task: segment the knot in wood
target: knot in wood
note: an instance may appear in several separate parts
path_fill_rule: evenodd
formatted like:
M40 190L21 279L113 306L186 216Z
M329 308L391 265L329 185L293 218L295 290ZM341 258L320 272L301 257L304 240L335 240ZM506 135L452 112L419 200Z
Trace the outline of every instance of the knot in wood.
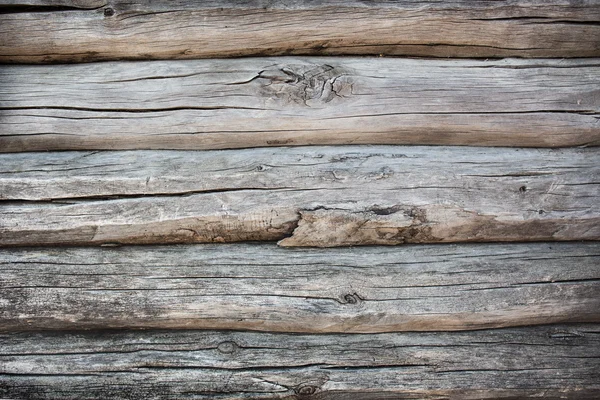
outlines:
M319 387L312 385L300 385L295 389L295 393L300 396L310 396L314 395L318 391Z
M225 342L221 342L217 347L217 350L222 353L229 354L234 353L238 347L238 346L235 342L231 341L223 341Z
M344 295L343 299L346 304L357 304L360 302L361 298L355 293L353 294L348 294Z
M353 81L351 77L352 73L347 68L325 64L320 65L310 64L288 65L261 71L258 77L263 79L262 84L262 95L267 97L274 98L286 103L293 103L311 107L330 102L334 99L348 97L352 91Z
M266 171L270 169L271 169L271 167L263 164L256 166L256 171L261 172Z
M114 9L110 7L106 7L105 9L104 7L104 16L106 17L110 17L114 15L115 13Z

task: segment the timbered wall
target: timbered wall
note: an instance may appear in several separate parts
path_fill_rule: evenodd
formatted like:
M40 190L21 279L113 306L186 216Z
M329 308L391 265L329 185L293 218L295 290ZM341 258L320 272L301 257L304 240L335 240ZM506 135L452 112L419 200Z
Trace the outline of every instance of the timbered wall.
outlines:
M0 399L518 399L597 399L600 395L600 153L600 35L599 0L306 1L1 0L0 9Z

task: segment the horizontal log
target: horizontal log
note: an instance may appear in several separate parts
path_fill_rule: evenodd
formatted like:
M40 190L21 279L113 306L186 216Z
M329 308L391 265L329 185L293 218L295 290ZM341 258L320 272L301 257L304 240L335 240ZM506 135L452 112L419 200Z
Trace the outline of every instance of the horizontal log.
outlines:
M8 0L0 8L0 62L38 63L59 62L81 62L122 59L171 59L229 57L256 55L310 54L321 55L400 55L446 57L600 57L600 8L596 0L572 2L563 0L493 1L462 0L440 1L314 1L298 0L279 2L260 0L227 0L160 2L148 0L76 1Z
M600 240L600 148L555 150L446 147L352 146L348 147L302 147L193 152L163 151L21 153L0 155L0 193L3 200L0 204L0 246L76 244L80 245L226 242L252 240L281 240L283 246L329 246L439 242L572 240Z
M364 333L406 331L466 330L567 322L600 322L600 243L543 244L420 245L416 246L333 249L285 249L263 244L235 244L149 247L4 249L0 254L0 331L126 328L225 329L286 332L327 333L335 332Z
M600 330L598 325L557 325L551 326L454 333L411 333L367 335L293 335L244 332L160 331L55 333L22 333L0 336L0 397L14 399L149 399L205 399L217 397L231 399L456 399L540 398L549 399L596 399L600 388Z
M264 59L173 61L46 66L0 66L0 152L63 150L169 149L187 150L330 144L420 144L537 147L591 146L600 144L600 65L598 60L509 60L475 61L342 58L272 58Z

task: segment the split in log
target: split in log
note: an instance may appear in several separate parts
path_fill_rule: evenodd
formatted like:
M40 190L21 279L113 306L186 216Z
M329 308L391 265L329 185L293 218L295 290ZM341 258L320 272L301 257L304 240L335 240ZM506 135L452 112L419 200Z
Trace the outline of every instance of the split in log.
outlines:
M56 333L48 332L0 335L0 397L14 399L116 399L145 400L150 398L175 399L298 399L340 400L345 399L440 399L457 400L472 399L527 398L595 400L600 390L600 330L598 325L558 325L550 326L468 332L404 333L369 335L289 335L245 332L179 331L79 332Z
M600 149L532 149L389 146L349 146L345 147L301 147L192 152L161 151L21 153L0 155L0 224L0 246L49 245L152 244L282 240L281 245L326 247L350 245L453 242L570 240L600 240Z
M485 61L340 58L272 58L263 59L172 61L45 66L1 66L0 71L0 152L66 150L173 149L184 150L238 148L270 146L360 144L419 144L536 147L592 146L600 144L600 65L598 60L507 60Z
M59 62L81 62L122 59L173 59L235 57L254 55L395 55L450 57L600 57L600 8L596 0L563 1L559 0L495 1L460 0L424 1L295 0L285 1L249 0L205 0L201 2L190 0L164 2L148 0L73 0L7 0L0 7L0 62L36 63Z
M272 245L254 244L189 245L106 248L52 248L6 249L0 252L0 331L51 329L158 328L189 329L222 329L317 333L365 333L407 331L466 330L568 322L600 322L600 243L417 245L410 246L331 249L282 249Z

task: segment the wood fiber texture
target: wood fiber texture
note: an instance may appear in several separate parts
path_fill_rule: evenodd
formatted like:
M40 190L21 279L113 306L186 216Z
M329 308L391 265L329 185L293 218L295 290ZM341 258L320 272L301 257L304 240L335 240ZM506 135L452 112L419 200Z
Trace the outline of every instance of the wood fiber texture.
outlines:
M279 240L281 245L326 247L351 245L454 242L567 240L598 240L600 236L600 203L599 199L600 153L599 149L530 149L392 146L347 146L343 147L302 147L190 152L184 151L65 152L2 154L0 160L0 246L192 243Z
M217 0L203 1L183 0L164 2L145 0L40 1L30 0L22 1L8 0L0 5L0 62L37 63L60 62L82 62L124 59L172 59L283 55L373 55L455 57L600 57L600 6L597 0L566 1L562 0L491 1L469 0L434 1L322 1Z
M241 332L187 331L46 332L0 335L0 397L15 399L109 399L145 400L150 398L171 399L282 399L295 400L318 399L326 400L367 399L432 399L440 400L541 398L546 399L596 399L600 388L600 325L556 325L468 332L402 333L367 335L296 335Z
M281 58L98 63L74 65L29 66L0 66L0 152L68 150L177 149L183 150L241 148L264 146L376 144L413 144L538 147L594 146L600 144L600 59L556 60L434 60L363 58Z
M263 244L196 245L107 248L52 248L6 249L0 253L0 278L0 331L128 328L221 329L317 333L367 333L405 331L453 331L568 322L600 322L600 244L596 243L412 245L407 246L330 249L285 249Z
M529 398L595 400L600 392L600 147L600 0L370 0L173 0L0 0L0 399L12 400L284 399L289 400L407 399L440 400L511 399Z

